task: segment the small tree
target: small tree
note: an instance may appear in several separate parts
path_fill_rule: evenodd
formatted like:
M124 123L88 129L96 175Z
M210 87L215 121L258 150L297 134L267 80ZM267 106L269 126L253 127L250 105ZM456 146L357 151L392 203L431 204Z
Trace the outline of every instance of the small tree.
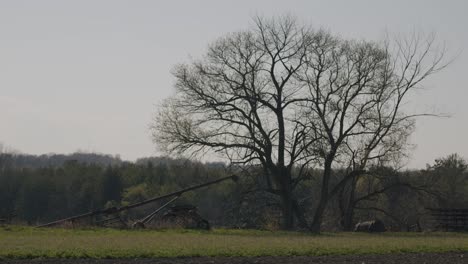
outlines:
M440 193L439 202L439 206L449 208L465 207L468 200L468 196L466 195L468 188L468 165L465 159L457 154L450 154L450 155L435 160L434 165L428 166L426 170L423 171L423 175L431 179L434 188Z

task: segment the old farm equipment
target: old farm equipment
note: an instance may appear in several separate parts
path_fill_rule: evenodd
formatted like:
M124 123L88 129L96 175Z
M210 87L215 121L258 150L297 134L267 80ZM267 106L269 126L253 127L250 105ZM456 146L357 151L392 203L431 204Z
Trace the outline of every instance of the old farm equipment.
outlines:
M188 228L201 229L209 230L210 226L209 222L201 217L198 213L196 207L192 205L177 205L171 207L169 211L168 211L163 215L161 220L162 224L166 223L170 225L173 224L181 226Z
M385 232L386 230L386 228L384 224L381 220L377 219L374 220L361 222L360 222L356 224L354 231L357 232L367 232L371 233L380 232Z
M238 177L235 175L229 176L190 187L174 192L160 196L145 200L141 202L119 207L114 207L93 211L59 220L37 226L38 227L65 226L69 225L74 226L75 224L82 223L107 226L108 225L117 223L123 226L127 226L120 216L121 212L136 208L159 201L169 199L167 202L145 217L133 223L132 227L139 228L144 228L146 224L150 222L155 216L165 208L184 194L184 193L229 180L237 181ZM180 219L184 217L191 220L195 221L195 227L202 228L210 227L209 226L208 222L199 216L195 207L182 209L181 208L173 207L163 217L163 219ZM96 221L96 217L106 217L105 219Z

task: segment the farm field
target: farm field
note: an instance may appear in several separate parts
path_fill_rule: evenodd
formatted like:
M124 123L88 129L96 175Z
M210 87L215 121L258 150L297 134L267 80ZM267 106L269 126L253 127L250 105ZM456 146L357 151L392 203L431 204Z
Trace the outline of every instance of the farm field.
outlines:
M232 230L218 229L211 231L165 230L167 231L140 230L86 229L76 230L21 227L2 227L0 231L0 259L6 260L23 259L118 259L192 257L232 257L303 256L356 255L373 255L413 253L417 254L428 253L434 253L438 254L448 252L455 254L461 254L468 251L468 234L456 233L394 233L374 234L352 233L327 233L319 235L306 234L294 232L279 232L248 230Z

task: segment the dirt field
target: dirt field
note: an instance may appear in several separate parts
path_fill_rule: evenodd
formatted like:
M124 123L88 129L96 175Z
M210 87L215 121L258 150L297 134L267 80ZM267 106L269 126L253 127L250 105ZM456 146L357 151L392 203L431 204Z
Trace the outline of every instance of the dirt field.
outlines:
M405 263L446 264L468 264L468 252L466 253L429 253L407 254L377 255L364 255L335 256L305 257L298 256L294 257L207 257L185 258L167 258L145 259L109 259L105 260L81 259L48 259L42 260L38 259L28 260L8 260L0 261L0 263L11 264L23 264L27 263L40 264L57 264L61 263L68 264L82 264L86 263L95 264L178 264L271 264L292 264L311 263L336 264L348 264L355 263L362 264L379 263L383 264L394 263Z

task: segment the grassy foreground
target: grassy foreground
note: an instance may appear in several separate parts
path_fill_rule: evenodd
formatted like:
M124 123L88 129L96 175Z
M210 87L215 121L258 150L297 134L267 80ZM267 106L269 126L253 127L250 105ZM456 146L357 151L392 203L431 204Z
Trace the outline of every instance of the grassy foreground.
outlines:
M331 233L319 235L315 235L290 232L278 232L243 230L229 230L197 231L175 230L167 231L98 229L76 230L16 227L0 227L0 259L27 258L141 258L164 257L203 256L255 256L322 255L355 254L379 254L394 253L468 251L468 234L452 233L396 233L374 234L350 233Z

